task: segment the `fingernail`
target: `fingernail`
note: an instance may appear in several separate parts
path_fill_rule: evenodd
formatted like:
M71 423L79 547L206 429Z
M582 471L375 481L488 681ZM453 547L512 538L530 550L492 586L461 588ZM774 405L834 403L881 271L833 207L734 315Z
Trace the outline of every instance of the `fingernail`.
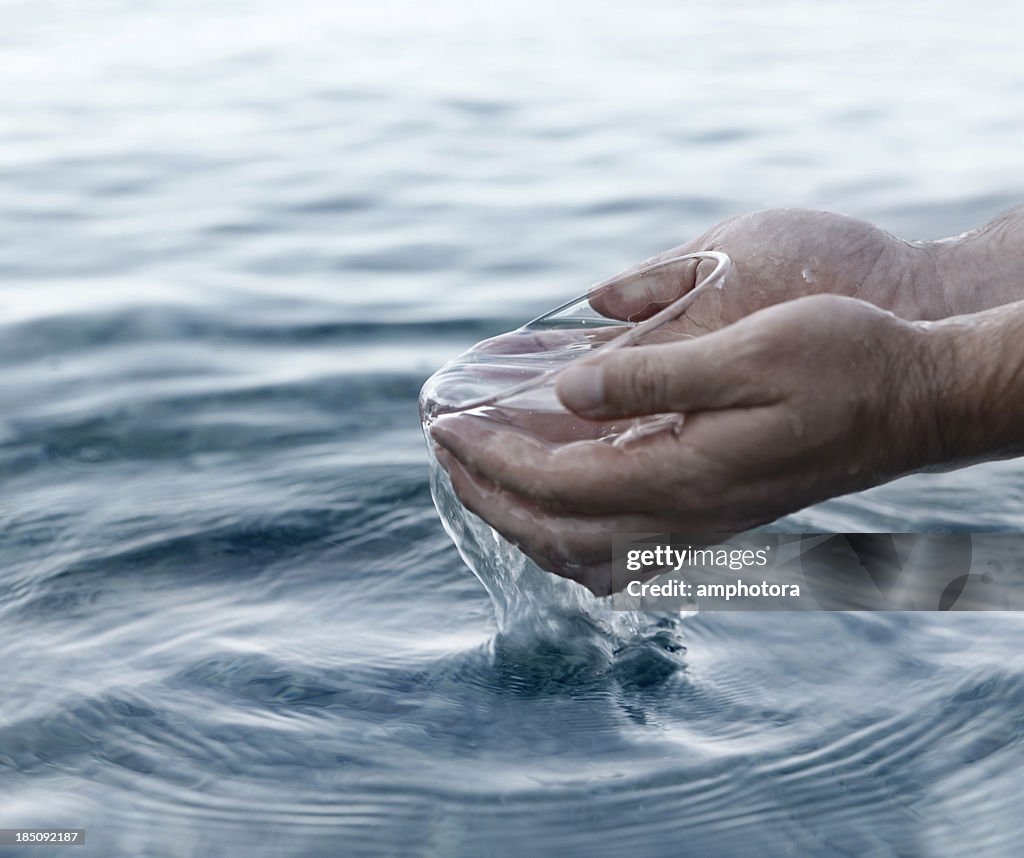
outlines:
M576 412L590 412L600 410L604 404L604 385L602 368L590 363L584 363L576 367L566 370L558 384L558 393L564 404Z
M449 438L450 434L445 418L441 418L431 426L429 430L430 436L435 443L445 447L445 441Z
M465 415L450 415L439 418L430 429L430 434L433 440L448 450L457 454L458 450L452 450L453 446L458 445L460 441L468 441L480 443L488 437L490 430L483 423L481 419Z

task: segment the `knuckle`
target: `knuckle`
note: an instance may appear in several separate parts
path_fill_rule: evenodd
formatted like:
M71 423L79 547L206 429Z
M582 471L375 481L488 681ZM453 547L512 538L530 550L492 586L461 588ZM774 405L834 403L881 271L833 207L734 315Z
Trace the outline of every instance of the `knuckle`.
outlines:
M624 406L634 409L642 409L664 406L668 387L666 375L659 361L654 360L651 354L643 354L635 363L629 378L619 388L624 395Z

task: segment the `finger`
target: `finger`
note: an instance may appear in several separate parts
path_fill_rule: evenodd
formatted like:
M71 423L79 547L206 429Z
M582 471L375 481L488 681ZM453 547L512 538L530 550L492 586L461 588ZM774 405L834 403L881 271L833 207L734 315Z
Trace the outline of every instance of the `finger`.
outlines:
M583 420L577 415L563 409L544 411L534 411L507 406L491 406L476 413L485 414L488 421L513 427L542 441L554 444L562 444L587 440L597 440L607 436L620 434L630 428L631 420L609 421Z
M575 344L581 344L612 339L623 331L623 326L611 325L606 328L536 330L528 328L522 328L484 340L472 347L472 351L474 355L496 358L500 356L526 354L531 355L548 352L560 352ZM500 361L496 365L501 366Z
M543 569L575 581L602 596L621 588L613 577L612 538L614 533L669 530L669 522L648 516L624 516L592 518L553 516L483 480L469 471L443 449L438 452L438 460L449 473L453 489L468 510L486 522Z
M520 546L521 551L541 569L582 585L597 597L604 597L616 591L611 560L584 564L566 564L527 549Z
M582 441L555 447L526 432L507 426L496 426L493 421L469 415L458 415L440 418L431 428L432 437L472 472L500 488L523 497L552 512L588 515L655 511L657 502L649 487L664 481L664 459L668 452L653 436L648 443L634 445L627 451L599 441Z
M753 406L777 401L780 395L778 386L783 381L765 365L749 326L741 323L697 338L668 344L629 347L579 362L562 373L557 384L557 392L562 403L573 412L591 419L608 419L666 413Z
M553 516L483 480L469 471L448 453L442 452L439 459L449 472L453 490L466 508L496 530L512 544L524 551L546 568L550 565L552 571L596 563L609 559L611 552L610 536L600 519L590 521Z
M612 535L617 532L626 533L645 532L668 528L669 522L656 516L627 514L595 517L552 514L492 484L467 469L450 454L442 450L437 458L450 474L453 488L465 506L515 544L564 565L591 564L611 559Z
M594 552L594 545L579 546L580 556L574 560L564 556L566 542L555 534L560 522L544 516L536 509L511 496L499 497L502 493L497 487L485 485L481 479L470 472L442 448L438 453L438 460L449 474L453 490L467 509L487 523L543 570L580 583L596 595L606 595L611 589L611 574L604 569L611 564L598 559L588 562L583 559Z
M541 569L585 586L595 596L604 597L624 590L632 580L647 579L658 573L646 572L629 572L623 568L624 564L619 564L619 569L612 559L585 563L566 563L535 552L524 546L518 546L520 550ZM629 533L649 531L622 531Z
M594 287L589 294L589 302L594 309L608 317L636 322L647 318L689 292L695 286L700 260L688 260L677 265L670 265L645 272L645 269L671 258L693 252L689 243L646 260Z

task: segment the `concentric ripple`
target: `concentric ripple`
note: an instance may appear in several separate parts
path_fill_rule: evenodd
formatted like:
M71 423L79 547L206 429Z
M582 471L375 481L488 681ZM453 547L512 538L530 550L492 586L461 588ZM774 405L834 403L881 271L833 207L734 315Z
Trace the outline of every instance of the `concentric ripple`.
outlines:
M617 10L585 3L386 3L9 0L0 35L0 672L0 827L86 827L85 856L688 856L1005 858L1020 853L1024 624L1015 614L610 617L580 589L540 575L477 580L463 564L435 514L415 401L422 383L443 361L730 215L771 205L803 205L858 214L911 239L960 233L1024 198L1020 169L1020 37L1023 7L992 3L922 15L914 3L748 5L641 3ZM793 530L1019 530L1024 519L1024 466L1006 463L906 480L805 511L780 525Z

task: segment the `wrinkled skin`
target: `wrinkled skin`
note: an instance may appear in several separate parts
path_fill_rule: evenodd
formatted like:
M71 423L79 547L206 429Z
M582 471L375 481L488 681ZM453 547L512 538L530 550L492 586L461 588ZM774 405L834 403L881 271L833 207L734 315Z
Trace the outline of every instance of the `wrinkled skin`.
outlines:
M599 410L582 409L573 381L579 370L564 375L558 390L565 403L594 416L631 415L674 411L688 414L681 433L661 432L618 447L594 440L554 445L529 432L469 416L442 418L432 432L461 501L548 570L571 576L602 596L626 585L610 578L610 535L615 532L727 532L744 530L833 495L864 488L929 463L926 408L910 392L927 390L930 381L923 373L921 332L910 324L864 302L832 296L812 296L760 311L718 332L672 344L638 347L589 362L602 374L606 394Z
M700 250L728 252L736 267L725 287L701 297L682 320L672 326L670 341L590 357L562 374L557 389L563 404L575 414L594 421L673 412L687 415L681 432L664 431L617 447L594 440L556 443L520 419L518 426L503 426L467 415L443 417L432 428L440 459L464 504L524 551L542 567L578 581L600 596L621 589L626 582L613 579L609 562L611 533L683 531L721 533L754 527L834 495L855 491L934 464L941 458L934 399L944 381L926 328L903 320L946 316L951 305L936 272L934 246L905 243L869 224L826 212L776 211L731 218L692 241L654 259ZM654 302L642 281L639 288L612 292L597 308L619 319L646 318L665 302ZM704 273L696 265L660 277L656 291L664 300L667 275L671 294L684 294Z
M734 268L724 290L715 290L699 300L688 313L680 332L697 335L718 329L760 309L807 295L828 294L858 298L889 310L906 319L936 319L951 315L951 301L936 266L942 249L934 243L913 243L904 241L867 222L828 212L782 209L747 214L725 220L698 237L634 266L640 268L662 259L702 250L724 251L731 257ZM650 306L643 290L614 290L597 308L616 318L642 319L660 305ZM714 264L703 262L659 278L676 277L675 297L687 292ZM664 298L664 283L659 281L659 295Z

